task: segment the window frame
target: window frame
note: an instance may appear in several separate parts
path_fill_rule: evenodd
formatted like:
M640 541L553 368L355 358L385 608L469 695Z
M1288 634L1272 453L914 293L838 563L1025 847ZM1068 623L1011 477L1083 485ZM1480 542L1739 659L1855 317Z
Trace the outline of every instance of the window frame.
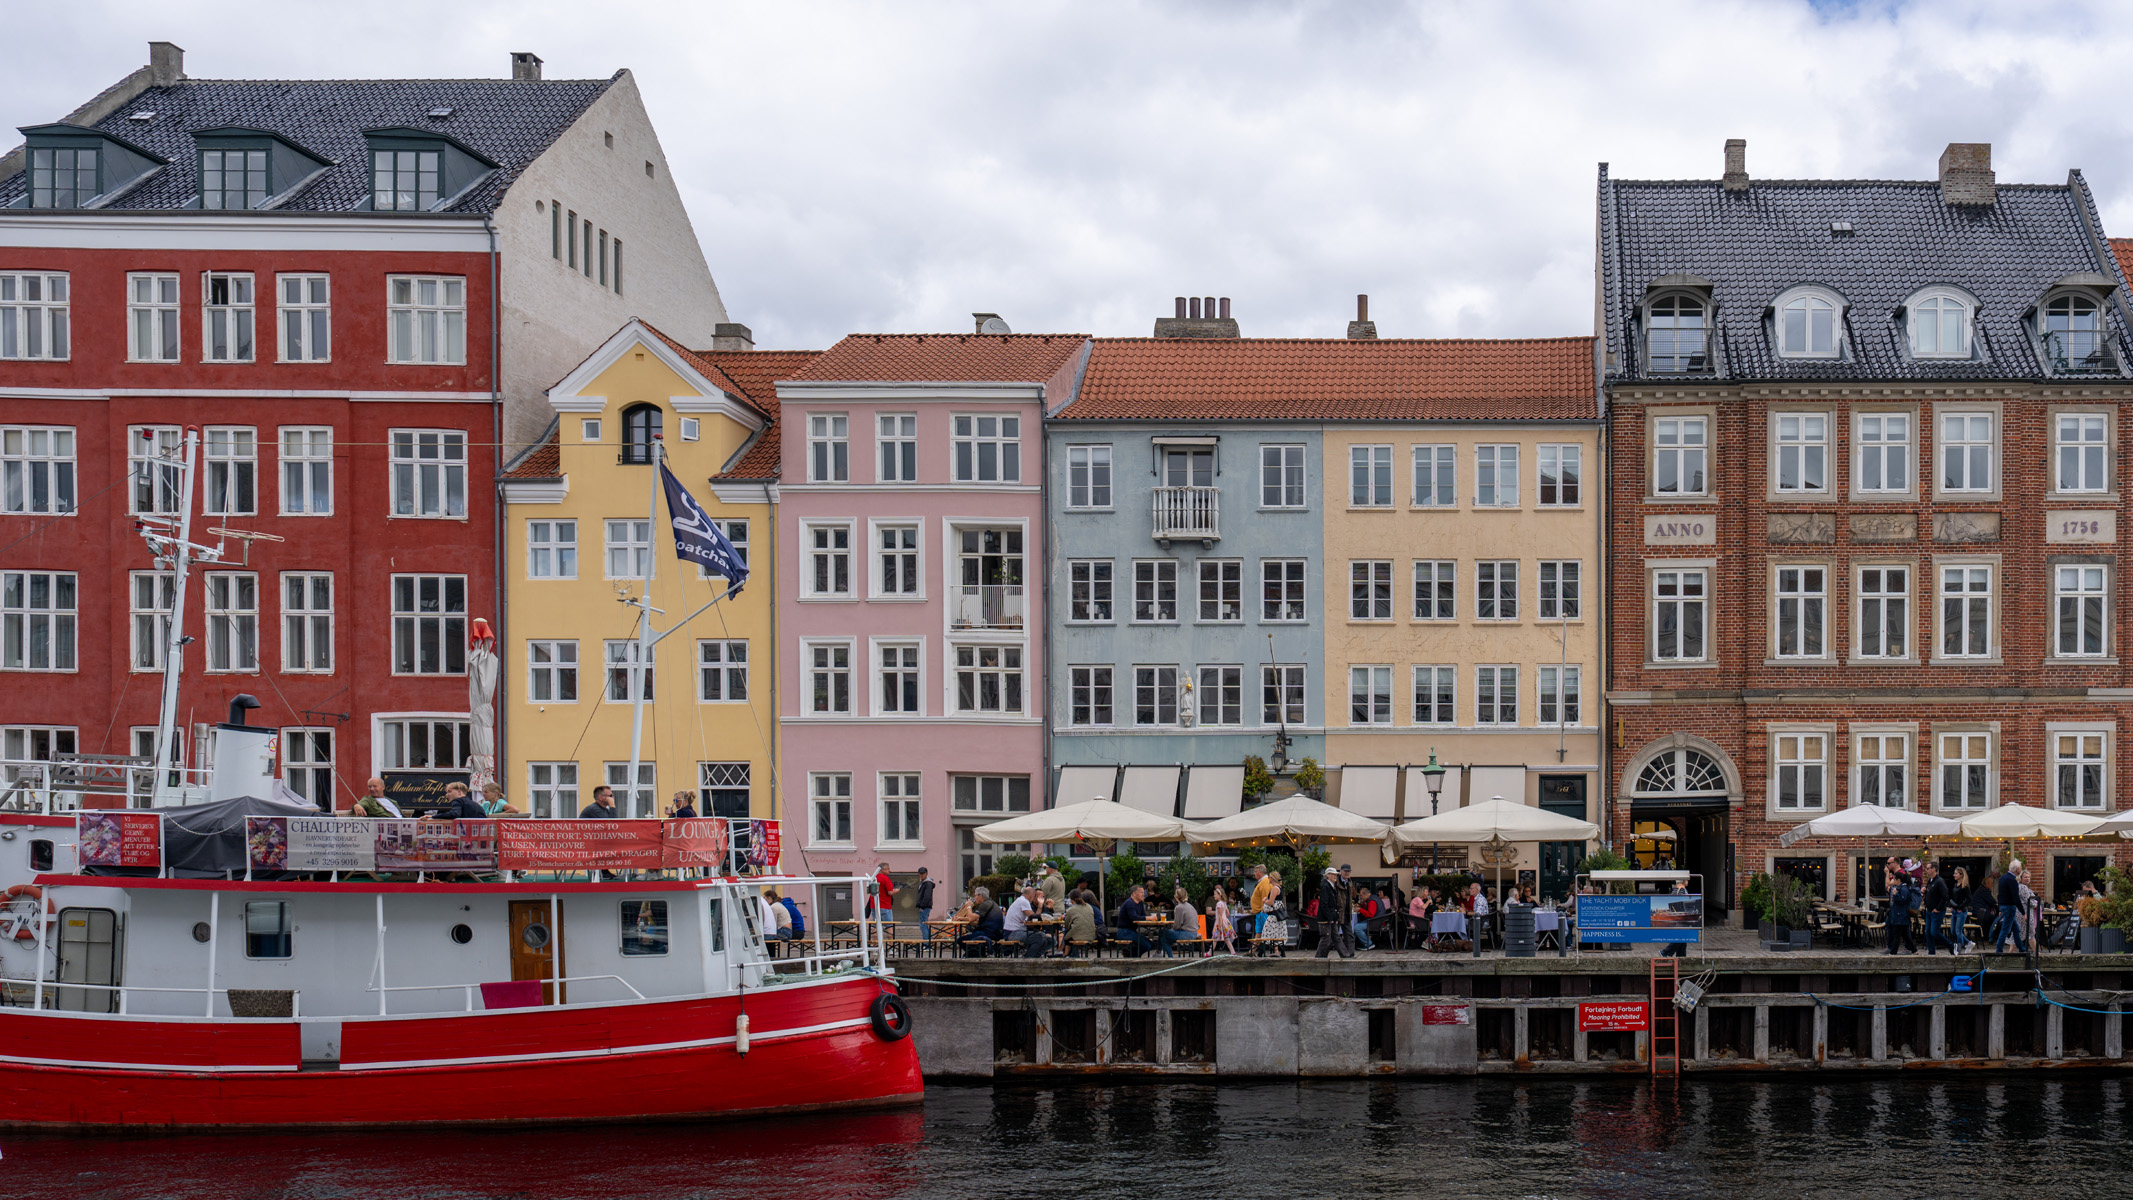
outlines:
M574 580L578 578L579 546L576 518L529 518L526 522L526 576L527 580ZM536 570L537 556L546 556L550 570ZM567 574L563 566L566 556L568 561ZM567 542L561 535L568 528ZM537 530L544 536L536 537Z
M1132 726L1136 728L1178 728L1183 702L1183 692L1180 686L1183 676L1182 668L1175 664L1157 663L1136 663L1131 665L1133 693Z
M1647 373L1668 376L1709 374L1714 366L1715 303L1711 297L1680 290L1658 292L1646 298L1641 310L1644 363ZM1672 322L1679 322L1684 316L1680 309L1685 303L1696 306L1694 327L1671 322L1663 329L1672 336L1675 343L1663 357L1659 349L1661 306L1671 306L1672 311L1664 315ZM1697 332L1693 348L1680 331L1692 328Z
M1583 579L1581 559L1545 559L1538 562L1536 576L1536 620L1560 624L1574 624L1583 622Z
M466 430L434 428L396 428L388 430L388 518L398 520L468 520L470 507L469 474L471 463L471 441ZM437 512L424 511L422 485L427 468L436 470ZM457 509L453 509L453 482L455 467L458 480ZM424 456L430 438L435 438L436 456ZM448 452L457 449L457 459ZM402 512L403 502L410 511Z
M2108 814L2116 808L2114 792L2115 724L2108 722L2046 722L2045 732L2048 767L2046 786L2050 809L2062 812ZM2068 771L2071 766L2078 775L2084 766L2094 769L2095 803L2064 803ZM2096 741L2094 757L2086 756L2084 743L2092 737ZM2068 741L2074 742L2074 757L2067 756ZM2087 792L2086 782L2076 784L2077 792Z
M0 514L51 517L77 515L79 503L78 431L74 425L0 425ZM43 504L35 503L40 475L42 479ZM43 450L33 448L41 443Z
M1196 586L1195 609L1195 624L1212 625L1243 625L1243 560L1239 558L1201 558L1196 561L1195 578ZM1227 617L1220 615L1226 588L1233 589L1233 614ZM1210 582L1214 585L1215 595L1211 601L1209 595ZM1216 615L1209 616L1211 604ZM1214 577L1210 580L1210 567Z
M258 297L255 275L248 271L203 271L201 275L202 301L200 326L202 339L201 363L240 364L256 362L258 355L257 321ZM225 298L219 305L214 299L217 282L223 286ZM224 340L218 353L217 337Z
M1705 501L1715 498L1715 487L1712 434L1716 419L1716 410L1667 408L1646 410L1646 463L1645 502L1652 503L1679 501ZM1692 455L1701 473L1701 487L1693 491L1678 487L1673 491L1661 491L1661 462L1670 454L1675 460L1674 474L1678 484L1685 482ZM1663 443L1659 440L1669 424L1675 426L1673 443ZM1693 443L1683 440L1691 431L1691 426L1701 440Z
M1766 818L1777 821L1832 812L1831 779L1835 726L1823 725L1774 723L1766 727L1770 777L1766 794ZM1785 774L1788 769L1799 772L1797 786L1801 800L1791 805L1784 804ZM1805 801L1810 779L1818 797L1818 803L1810 804ZM1788 741L1798 742L1791 753L1786 752ZM1810 757L1809 750L1818 751L1818 756ZM1811 748L1807 744L1810 739L1815 743Z
M1646 642L1647 666L1659 668L1712 665L1717 662L1712 634L1715 603L1711 581L1716 569L1715 561L1701 559L1679 560L1658 559L1646 561L1645 608L1648 633ZM1663 605L1676 605L1684 614L1692 609L1698 614L1697 631L1702 653L1694 657L1662 654L1660 613ZM1694 595L1678 590L1671 598L1660 593L1665 576L1676 576L1674 587L1684 588L1692 575L1699 590ZM1688 627L1676 617L1676 644L1686 644L1682 631Z
M1915 499L1919 489L1919 473L1923 459L1920 453L1920 410L1915 406L1855 406L1850 411L1849 424L1851 441L1849 495L1852 500L1866 502ZM1901 487L1869 487L1867 465L1870 454L1879 454L1878 473L1886 486L1889 476L1888 467L1889 449L1900 446L1907 461L1903 470ZM1887 439L1887 422L1901 418L1907 429L1900 443ZM1870 443L1865 435L1868 421L1880 421L1880 437Z
M1414 605L1412 619L1417 621L1446 622L1456 621L1458 610L1456 599L1458 576L1456 559L1415 559L1413 563Z
M1307 446L1302 443L1260 443L1259 507L1264 510L1292 511L1308 509L1310 500L1308 487ZM1278 502L1268 501L1270 490L1279 493Z
M876 850L924 851L923 818L923 789L922 772L903 770L876 771L877 787L876 807L877 827ZM898 826L909 836L891 837L888 831ZM899 811L900 820L891 821L890 814L892 805Z
M945 682L954 694L946 710L962 718L980 720L1022 717L1028 715L1030 700L1029 658L1022 644L992 641L954 641L948 645L949 667ZM986 680L995 677L999 703L996 707L984 706ZM965 706L964 678L969 675L971 705ZM994 664L988 665L984 660L989 653L997 656Z
M445 197L445 157L442 149L417 146L369 146L366 157L371 209L382 212L425 212L433 210ZM403 156L414 160L408 164L400 162ZM423 185L425 175L430 183L426 190ZM403 179L413 181L403 187Z
M1850 754L1847 807L1874 806L1917 811L1919 730L1915 724L1854 724L1849 728ZM1889 772L1893 767L1902 769L1902 803L1893 806L1885 802L1889 792ZM1889 742L1900 741L1898 756L1890 757ZM1866 748L1867 739L1874 739L1874 753L1869 755ZM1867 796L1870 791L1883 799L1869 800ZM1869 787L1870 772L1875 783Z
M1069 728L1115 728L1117 718L1115 666L1107 664L1071 664L1068 669L1067 724ZM1105 719L1096 719L1100 712Z
M1180 625L1179 560L1175 558L1136 558L1132 560L1132 607L1128 624L1151 625ZM1162 613L1165 566L1168 576L1170 613L1166 618ZM1147 585L1147 601L1143 600L1143 583ZM1143 579L1143 566L1148 567L1147 580ZM1142 616L1144 603L1150 616Z
M1309 560L1304 558L1260 558L1260 624L1304 625L1309 622ZM1269 602L1277 606L1277 612L1286 613L1293 603L1295 615L1267 616ZM1279 587L1278 598L1269 594L1273 587ZM1278 579L1271 572L1278 568Z
M280 571L278 591L282 621L282 674L333 674L336 661L336 588L334 574L329 571ZM297 665L292 650L300 643L312 649L309 664ZM317 585L322 579L325 588L323 609L317 603ZM319 652L323 647L323 662Z
M853 818L852 772L846 771L818 771L809 773L809 800L808 845L847 848L856 848L856 833Z
M182 311L180 273L153 270L127 272L127 361L131 363L149 363L168 364L182 362ZM141 299L142 284L150 285L149 299Z
M1349 564L1349 598L1348 619L1350 623L1367 622L1390 622L1394 620L1393 559L1350 559Z
M2117 435L2116 409L2077 405L2051 406L2047 412L2051 442L2050 495L2088 502L2115 498L2118 491L2116 483ZM2066 487L2066 457L2070 447L2094 451L2095 486L2088 486L2089 454L2081 454L2081 486ZM2065 425L2070 421L2101 424L2101 439L2091 442L2085 438L2072 443L2064 440Z
M466 644L469 619L467 575L435 572L395 572L388 577L389 614L392 625L392 675L400 677L463 677L466 673ZM430 622L437 623L438 670L421 670L422 628ZM439 608L432 613L421 610L423 580L436 580ZM400 605L403 579L411 589L414 608L403 611ZM456 580L461 602L456 614L449 608L451 585ZM403 631L411 638L408 655L403 655ZM402 662L413 662L413 669L402 670ZM451 667L456 654L457 670Z
M1111 558L1073 558L1067 560L1069 590L1066 623L1070 625L1109 625L1117 622L1116 585L1116 560ZM1098 603L1103 604L1103 616L1096 615ZM1098 578L1100 566L1103 578Z
M1413 725L1426 728L1454 728L1458 726L1457 666L1453 664L1414 664L1411 669L1413 696L1411 719ZM1429 699L1424 698L1426 689Z
M572 760L540 760L527 762L528 815L535 819L574 819L580 810L580 763Z
M696 699L699 704L744 704L752 702L752 656L749 649L749 638L697 638L694 660L696 679ZM710 695L707 680L717 678L719 695ZM706 657L713 647L717 647L718 657L713 659ZM734 696L734 683L738 678L740 695ZM733 656L736 648L741 652L738 660Z
M640 688L647 703L657 702L657 647L643 647L635 637L602 639L601 684L603 703L634 704ZM642 671L636 670L641 662Z
M1113 511L1115 502L1115 464L1114 449L1112 443L1089 443L1067 445L1067 510L1086 512Z
M1972 665L1993 665L2001 660L2001 599L2001 564L1998 556L1947 555L1933 557L1934 598L1934 636L1932 661ZM1979 653L1947 653L1947 573L1951 570L1983 570L1985 574L1985 649ZM1964 614L1965 633L1969 625L1970 608L1966 603ZM1967 598L1973 595L1966 579L1966 589L1960 594Z
M1769 411L1766 422L1768 474L1767 493L1771 499L1791 503L1834 498L1836 431L1837 420L1833 409L1811 407L1786 407ZM1785 479L1787 452L1798 450L1798 486L1786 486ZM1818 486L1807 486L1810 463L1819 468L1821 478ZM1797 422L1798 437L1786 437L1786 422ZM1819 423L1819 438L1808 432L1811 423Z
M1476 602L1474 620L1478 622L1513 623L1520 621L1519 573L1520 559L1480 559L1475 561Z
M167 660L168 631L175 600L175 573L170 571L132 570L128 575L129 654L130 672L139 674L163 672ZM143 607L144 583L150 604ZM144 647L143 632L149 633L149 643ZM144 626L143 621L153 622Z
M335 431L332 426L277 425L275 442L278 471L278 515L286 517L327 517L335 513L334 470ZM301 481L292 507L292 482L299 477ZM310 499L323 493L324 507L315 507ZM322 436L324 440L322 448L317 440Z
M331 813L335 808L339 741L337 729L326 727L285 726L280 729L280 757L277 774L289 789L316 805L323 798L322 812ZM316 753L322 747L325 753L323 759ZM313 788L324 795L314 794Z
M1205 728L1238 728L1244 725L1245 702L1244 698L1243 667L1239 664L1201 664L1195 668L1196 686L1194 695L1196 724Z
M389 365L458 366L467 365L469 303L466 276L444 275L393 274L386 277L387 361ZM424 337L432 339L435 355L419 354ZM395 300L395 289L405 283L408 297L405 302ZM435 287L435 299L422 299L425 284ZM426 331L424 325L435 325Z
M1833 565L1821 560L1787 560L1771 562L1768 572L1770 626L1769 655L1773 662L1793 663L1829 661L1833 656L1831 609ZM1785 590L1788 576L1794 577L1795 585L1791 591ZM1793 635L1793 648L1787 652L1787 634ZM1792 616L1787 615L1787 603L1793 606ZM1811 652L1806 649L1810 642L1818 648Z
M72 341L70 272L45 270L0 270L0 361L35 361L62 362L71 360ZM24 294L33 289L40 294L34 299ZM27 352L33 342L41 352ZM52 299L55 287L60 296Z
M841 484L850 482L850 418L848 412L809 412L805 414L806 424L805 455L806 481L812 484Z
M257 426L211 425L203 428L200 446L201 512L203 516L258 516L260 450Z
M2115 573L2110 562L2099 558L2054 556L2046 560L2051 576L2051 614L2048 657L2055 660L2075 662L2097 662L2115 659L2115 631L2112 619ZM2085 608L2093 603L2098 646L2094 651L2066 649L2067 629L2067 601L2074 598ZM2078 642L2089 621L2084 612L2079 619L2080 628L2074 631ZM2066 591L2067 575L2071 572L2077 575L2075 591ZM2091 590L2085 577L2094 572L2096 587Z
M257 571L204 571L202 594L204 643L203 674L258 674L262 672L261 629L262 606ZM245 585L249 585L249 607L243 603ZM223 585L226 595L218 601L218 584ZM218 666L218 648L227 652ZM249 649L247 653L247 629L249 633Z
M1973 814L1990 810L1999 804L1999 786L2001 738L1998 723L1952 722L1932 726L1932 801L1935 812ZM1965 769L1973 765L1981 769L1982 793L1980 804L1952 805L1948 803L1946 784L1947 766L1958 763ZM1964 757L1955 759L1947 757L1947 740L1951 738L1963 738ZM1975 747L1970 744L1972 739L1983 738L1984 754L1982 758L1969 757ZM1964 795L1970 794L1966 779Z
M1771 304L1772 324L1770 342L1774 355L1781 360L1831 361L1845 358L1847 305L1842 297L1826 288L1803 286L1790 289L1774 299ZM1815 315L1818 308L1827 312L1829 344L1825 350L1814 347ZM1791 345L1788 315L1795 308L1802 313L1800 328L1803 344L1796 349Z
M1477 727L1506 728L1520 728L1520 667L1515 664L1478 664L1474 667L1475 687L1475 715Z
M926 675L925 642L923 638L888 637L869 639L869 691L870 711L877 717L921 717L925 715ZM892 674L896 675L901 696L892 696L890 678ZM901 660L892 664L884 657L891 652Z
M1308 664L1292 663L1261 663L1261 725L1267 727L1285 726L1289 724L1304 725L1307 721L1310 695L1308 689ZM1269 691L1275 692L1275 703L1280 709L1272 719L1267 717ZM1292 710L1296 715L1292 721L1288 716Z
M1388 727L1395 724L1392 679L1393 666L1389 663L1367 664L1349 665L1347 725L1351 727Z
M1534 670L1536 685L1535 725L1544 728L1580 728L1584 727L1583 663L1539 663ZM1556 716L1550 720L1551 708Z
M921 601L926 600L923 522L916 520L870 519L868 523L869 547L868 598L874 600ZM904 544L889 545L884 541L893 534ZM891 588L892 582L904 585Z
M1850 638L1849 657L1873 664L1914 664L1919 661L1918 648L1919 599L1917 586L1920 576L1918 561L1910 559L1879 560L1859 559L1853 561L1851 573L1853 630ZM1888 599L1899 594L1887 590L1887 572L1901 570L1905 575L1905 590L1900 594L1906 609L1899 623L1904 635L1904 652L1899 655L1869 652L1866 648L1866 636L1870 629L1877 630L1885 647L1889 621L1885 604ZM1867 613L1868 604L1876 601L1884 603L1877 620L1870 622ZM1864 574L1869 571L1882 573L1873 591L1869 590ZM1934 603L1938 607L1937 591Z
M624 518L602 518L602 545L603 579L613 581L649 581L657 578L656 522L651 519ZM618 573L616 566L618 553L625 559L625 570Z
M1514 510L1522 508L1522 446L1518 443L1476 443L1474 450L1475 471L1473 507L1475 511L1496 510ZM1489 498L1484 500L1484 488Z
M917 457L918 435L918 418L916 413L902 412L876 412L875 419L877 483L918 483Z
M2003 493L2005 469L2003 412L1999 402L1944 402L1933 406L1933 493L1935 498L1959 501L1997 501ZM1946 473L1946 451L1953 445L1973 447L1983 444L1986 448L1986 462L1991 473L1990 487L1949 487ZM1970 437L1972 430L1965 428L1963 439L1951 443L1945 436L1947 419L1951 417L1985 418L1989 432L1988 440L1981 444ZM1965 457L1964 477L1967 485L1975 453Z
M1535 458L1536 476L1536 507L1551 510L1577 509L1583 507L1583 443L1541 443L1536 446ZM1549 482L1551 475L1551 455L1554 460L1552 471L1554 482ZM1553 501L1548 498L1552 488L1556 496Z
M858 714L852 676L852 663L857 646L854 638L809 638L800 640L800 713L807 718L846 718ZM840 677L842 681L842 708L837 705Z
M275 275L276 362L314 364L332 362L331 275L325 272L282 272ZM297 299L291 299L290 286L297 286ZM322 298L313 298L314 284ZM292 345L301 353L291 354Z
M1424 443L1411 445L1411 487L1410 508L1442 511L1455 510L1459 507L1456 467L1459 447L1456 443Z
M997 486L1021 485L1023 478L1021 468L1021 431L1023 419L1019 412L953 412L950 417L952 477L953 482ZM983 478L984 447L994 447L994 478ZM993 433L985 434L983 422L996 421Z
M1348 446L1349 470L1348 509L1388 510L1394 508L1392 481L1392 445L1388 443L1355 443Z
M526 641L527 701L537 705L578 703L582 695L580 674L582 666L578 639L533 638ZM545 678L548 682L547 695L543 697L541 681ZM560 685L567 681L570 695L565 696ZM543 648L548 656L544 662L538 655ZM567 659L562 655L567 647Z
M1974 298L1955 288L1935 285L1922 289L1906 298L1904 305L1904 347L1911 357L1922 360L1961 360L1975 357L1973 328L1977 312L1977 304ZM1951 302L1960 313L1957 324L1960 346L1954 350L1936 346L1933 350L1922 350L1918 336L1921 311L1931 301ZM1945 312L1936 310L1936 319Z
M855 524L849 520L807 520L801 522L803 562L800 599L807 601L852 602L859 598L852 559ZM836 563L842 557L844 587L840 590L832 586L818 591L817 582L836 583ZM830 545L818 545L818 534L832 534ZM840 548L834 543L834 534L840 531L844 534L844 545Z

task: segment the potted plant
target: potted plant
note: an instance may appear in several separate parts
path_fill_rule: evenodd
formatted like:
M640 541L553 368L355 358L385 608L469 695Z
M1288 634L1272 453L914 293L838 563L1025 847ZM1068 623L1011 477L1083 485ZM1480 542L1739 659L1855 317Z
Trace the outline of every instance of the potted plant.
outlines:
M1242 790L1243 807L1249 808L1258 805L1275 786L1276 781L1263 759L1255 755L1248 755L1243 759L1244 775Z
M1324 771L1313 757L1306 756L1301 761L1295 773L1295 781L1299 789L1314 800L1322 800L1326 779Z
M1743 914L1743 928L1758 928L1762 942L1775 941L1774 926L1770 919L1770 897L1771 893L1770 876L1763 872L1755 872L1749 879L1742 889L1740 900Z
M2081 924L2077 933L2077 952L2084 954L2100 953L2101 936L2108 906L2107 901L2101 896L2082 898L2074 905Z
M1806 884L1789 876L1772 875L1769 884L1769 904L1774 933L1771 944L1810 949L1812 941L1812 904Z
M2101 903L2098 953L2121 954L2127 951L2127 932L2133 929L2133 875L2114 865L2106 867L2102 873L2106 891Z

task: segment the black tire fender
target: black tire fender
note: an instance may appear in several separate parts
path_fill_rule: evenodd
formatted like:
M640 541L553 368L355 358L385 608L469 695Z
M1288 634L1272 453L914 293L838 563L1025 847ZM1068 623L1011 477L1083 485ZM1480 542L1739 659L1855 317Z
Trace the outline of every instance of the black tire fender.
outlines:
M885 1042L895 1042L908 1037L911 1030L911 1016L907 1005L899 995L891 992L885 992L877 996L870 1009L870 1020L874 1034Z

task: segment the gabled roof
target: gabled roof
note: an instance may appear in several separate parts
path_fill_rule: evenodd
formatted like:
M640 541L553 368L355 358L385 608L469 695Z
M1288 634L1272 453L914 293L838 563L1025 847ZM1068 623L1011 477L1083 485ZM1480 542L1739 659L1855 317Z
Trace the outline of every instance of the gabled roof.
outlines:
M267 131L332 160L334 165L276 208L283 211L348 212L365 210L370 192L364 132L398 128L446 135L499 167L442 211L476 214L493 211L514 179L621 76L601 80L444 79L440 80L319 80L275 81L186 79L148 89L90 128L138 145L169 163L104 211L178 209L198 195L197 158L191 132L240 127ZM0 208L14 203L28 186L25 172L0 182ZM450 117L432 118L426 114L439 106L452 109ZM131 113L155 113L152 120L132 121Z
M1590 420L1599 418L1591 336L1538 339L1206 339L1098 338L1076 399L1054 416L1061 419L1257 421L1261 420Z
M822 351L702 351L698 357L719 370L738 387L745 398L770 416L770 424L756 435L737 460L713 478L736 481L757 481L777 479L780 466L780 412L776 382L795 377L822 355Z
M2122 284L2117 264L2104 251L2093 204L2078 171L2063 185L1999 185L1992 205L1951 205L1943 200L1938 181L1752 181L1745 191L1727 192L1718 181L1631 181L1611 179L1602 164L1599 187L1603 322L1615 380L1995 380L2048 376L2022 320L2056 282L2070 276L2096 272ZM1676 274L1699 276L1713 284L1716 371L1706 376L1645 372L1635 321L1653 281ZM1850 355L1842 360L1778 358L1765 329L1765 311L1780 294L1798 285L1819 285L1844 298ZM1914 360L1896 310L1920 289L1937 283L1962 289L1979 300L1978 357L1968 360ZM2109 319L2124 359L2124 327L2115 311Z
M542 441L524 453L514 462L509 464L502 474L504 479L533 480L552 480L562 476L559 435L560 418L551 421Z
M806 382L1015 383L1043 383L1055 376L1083 347L1089 338L1080 334L1034 335L984 335L974 334L857 334L848 336L822 354L793 380Z

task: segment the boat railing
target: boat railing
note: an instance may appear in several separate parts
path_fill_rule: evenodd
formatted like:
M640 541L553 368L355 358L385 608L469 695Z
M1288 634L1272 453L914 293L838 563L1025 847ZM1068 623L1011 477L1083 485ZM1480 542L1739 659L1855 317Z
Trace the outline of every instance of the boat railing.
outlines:
M151 808L155 781L151 757L68 754L49 759L0 759L0 812L52 815L84 809ZM198 768L173 767L169 769L169 803L205 801L211 771Z
M7 977L0 977L0 986L18 986L32 988L33 998L32 1008L53 1011L84 1011L60 1009L45 1002L45 992L62 993L72 990L110 992L117 994L118 1006L115 1013L98 1015L136 1015L129 1012L128 997L134 993L166 993L199 996L222 996L226 1002L233 988L161 987L135 985L109 985ZM290 1008L287 1020L300 1017L300 990L290 989ZM147 1014L159 1016L181 1016L185 1014ZM238 988L233 990L243 992L255 989Z
M475 994L482 985L478 983L435 985L395 985L382 988L371 986L365 990L372 993L388 993L463 990L465 1011L475 1012ZM648 998L624 978L611 974L553 977L543 976L537 981L545 987L549 985L609 981L618 983L629 992L634 999L642 1002ZM563 1007L568 1005L559 996L556 1002L540 1007Z

